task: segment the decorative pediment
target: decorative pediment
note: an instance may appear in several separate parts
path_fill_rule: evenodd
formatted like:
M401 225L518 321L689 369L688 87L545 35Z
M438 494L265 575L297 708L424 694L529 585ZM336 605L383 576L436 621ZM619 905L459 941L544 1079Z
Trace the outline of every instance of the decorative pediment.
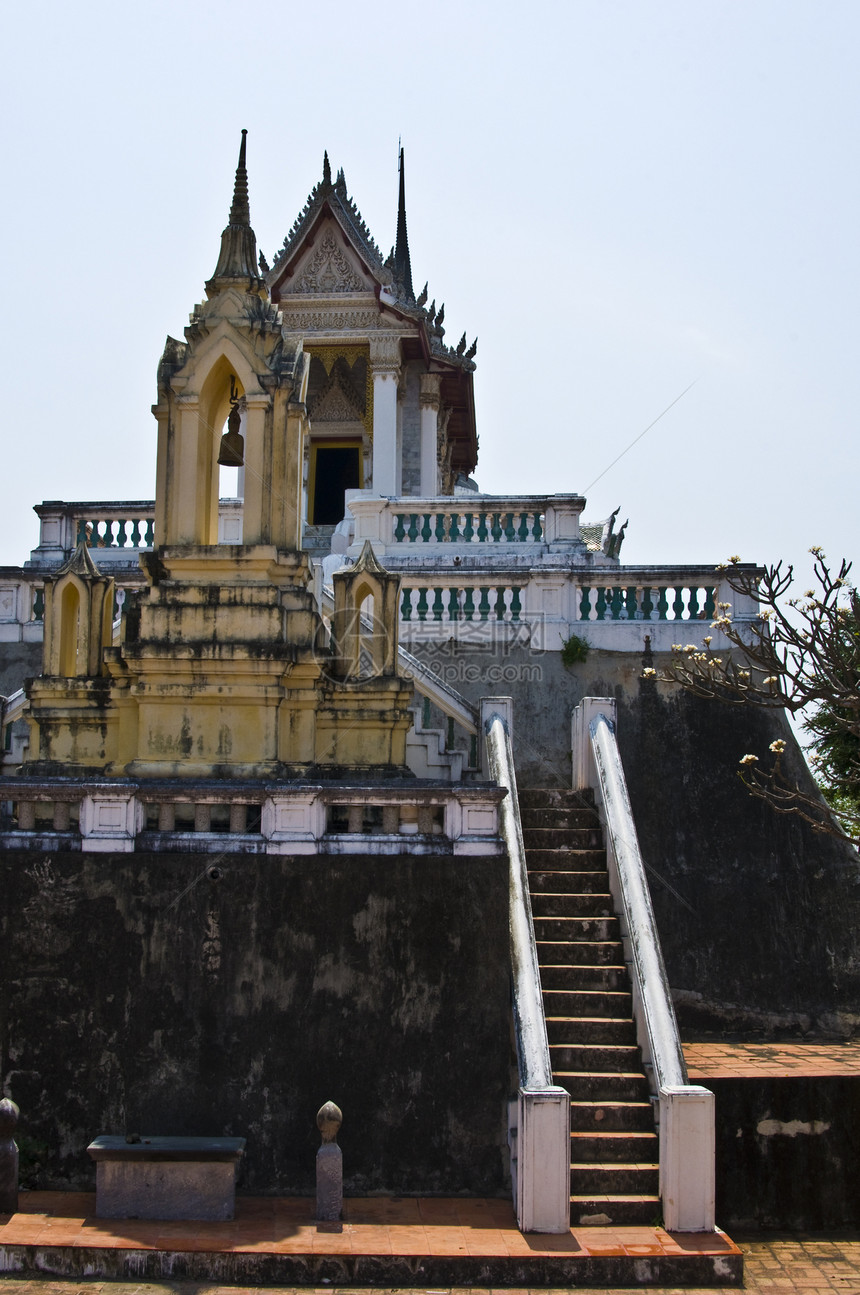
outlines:
M361 274L359 267L344 247L333 226L328 225L306 259L301 263L296 274L285 286L285 291L291 295L321 295L326 296L367 291L370 281Z
M342 373L339 365L335 365L326 384L309 406L309 416L314 424L329 423L362 422L364 418L363 402L348 380Z

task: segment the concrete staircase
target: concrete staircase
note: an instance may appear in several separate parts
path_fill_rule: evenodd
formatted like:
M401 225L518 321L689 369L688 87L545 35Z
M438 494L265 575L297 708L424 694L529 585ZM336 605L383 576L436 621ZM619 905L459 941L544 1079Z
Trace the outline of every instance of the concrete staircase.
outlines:
M601 826L589 792L523 788L519 793L531 899L554 1081L571 1093L571 1221L573 1225L652 1224L660 1217L657 1140L652 1106L635 1033L629 977L610 891Z

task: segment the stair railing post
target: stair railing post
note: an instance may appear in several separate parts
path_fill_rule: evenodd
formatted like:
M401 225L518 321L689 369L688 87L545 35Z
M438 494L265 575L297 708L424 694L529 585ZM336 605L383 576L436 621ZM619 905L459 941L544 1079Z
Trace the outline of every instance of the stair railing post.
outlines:
M572 790L580 790L584 788L596 788L598 782L591 741L590 724L598 714L602 713L615 724L617 716L615 698L585 697L573 710L571 718L572 783Z
M481 743L481 761L482 777L490 780L493 776L490 767L487 746L487 729L489 721L494 714L498 714L503 720L512 744L513 744L513 700L509 697L486 697L480 699L479 708L480 719L479 728L479 735Z

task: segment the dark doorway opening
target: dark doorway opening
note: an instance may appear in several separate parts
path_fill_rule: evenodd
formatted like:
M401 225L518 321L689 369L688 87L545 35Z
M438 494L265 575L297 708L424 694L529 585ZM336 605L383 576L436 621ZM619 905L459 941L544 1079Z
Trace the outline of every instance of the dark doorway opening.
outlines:
M312 461L311 465L312 485L311 515L308 521L315 526L341 522L344 516L344 493L346 489L361 488L360 444L329 446L318 444L312 446Z

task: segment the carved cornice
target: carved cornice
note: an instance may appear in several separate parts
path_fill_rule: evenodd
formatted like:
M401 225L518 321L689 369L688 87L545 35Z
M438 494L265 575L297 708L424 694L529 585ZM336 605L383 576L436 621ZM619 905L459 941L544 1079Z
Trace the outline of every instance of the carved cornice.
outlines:
M371 366L374 376L384 374L399 378L401 363L401 354L399 338L394 336L371 337L369 345Z

